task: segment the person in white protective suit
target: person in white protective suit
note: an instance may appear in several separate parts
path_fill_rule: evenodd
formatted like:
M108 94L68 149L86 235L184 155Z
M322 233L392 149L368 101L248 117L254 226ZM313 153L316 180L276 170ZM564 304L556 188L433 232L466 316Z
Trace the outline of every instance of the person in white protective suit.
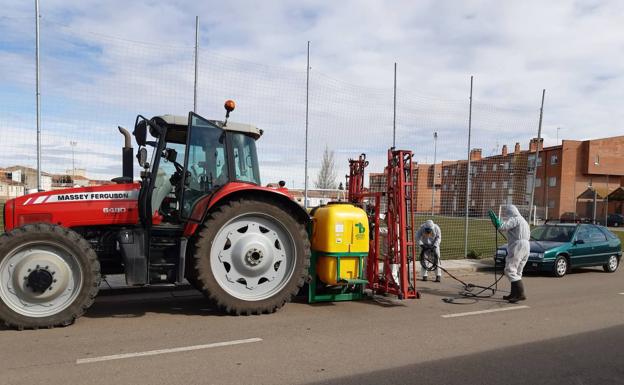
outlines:
M497 218L496 223L498 229L506 232L508 241L507 250L506 262L504 271L511 283L511 292L509 296L505 296L502 298L512 303L518 302L526 299L522 277L522 273L530 252L530 228L528 223L521 215L516 206L512 205L505 205L503 209L502 221Z
M431 247L433 248L431 256L437 265L436 274L436 282L440 282L442 273L440 266L441 262L440 257L441 231L439 226L435 224L432 220L426 220L420 227L416 234L416 239L422 251L423 247ZM423 281L427 281L428 272L425 267L421 266L422 278Z

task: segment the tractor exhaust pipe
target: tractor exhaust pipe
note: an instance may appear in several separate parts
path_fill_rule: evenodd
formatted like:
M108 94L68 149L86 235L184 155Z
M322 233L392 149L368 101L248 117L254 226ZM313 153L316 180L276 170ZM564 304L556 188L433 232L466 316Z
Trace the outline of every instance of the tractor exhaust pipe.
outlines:
M127 129L120 126L118 126L119 131L124 137L125 141L124 146L122 149L122 174L124 178L130 178L131 182L133 179L133 149L131 145L131 136Z

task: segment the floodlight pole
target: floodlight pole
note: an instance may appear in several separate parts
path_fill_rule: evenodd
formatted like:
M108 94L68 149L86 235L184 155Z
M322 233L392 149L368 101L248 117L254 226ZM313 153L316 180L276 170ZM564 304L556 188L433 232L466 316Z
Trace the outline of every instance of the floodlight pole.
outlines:
M193 112L197 114L197 96L198 74L198 60L199 38L199 16L196 16L195 40L194 59L194 91Z
M310 63L310 40L307 43L307 55L306 78L306 105L305 128L305 156L304 179L305 177L304 186L304 208L308 209L308 138L309 116L309 85Z
M531 218L531 214L534 209L533 207L534 201L535 189L535 185L537 170L539 156L541 137L542 124L543 116L543 111L545 95L545 89L543 89L540 111L538 130L537 146L533 168L532 182L532 186L530 199L529 212L529 222ZM548 187L546 178L544 173L544 188L547 193ZM548 202L546 202L546 218L548 218ZM534 217L537 213L533 213ZM546 170L546 168L543 169Z
M468 231L470 194L471 180L471 136L472 109L473 99L473 77L471 74L470 83L469 112L468 130L467 163L467 183L466 187L465 208L465 223L464 246L464 253L465 259L468 255Z
M41 130L40 107L40 67L39 54L40 36L39 29L40 23L39 4L39 0L35 0L36 26L36 133L37 167L37 190L42 192L41 177Z
M437 152L437 145L438 133L434 132L434 148L433 169L432 190L431 216L432 215L433 216L435 212L434 207L435 209L435 194L436 190L435 183L436 173L435 175L436 170L435 168L436 164Z

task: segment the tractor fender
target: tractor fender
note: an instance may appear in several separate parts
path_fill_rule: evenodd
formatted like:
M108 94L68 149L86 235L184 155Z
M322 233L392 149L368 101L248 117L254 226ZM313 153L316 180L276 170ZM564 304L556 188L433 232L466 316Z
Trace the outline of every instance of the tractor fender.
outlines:
M278 205L289 210L298 221L306 225L310 222L310 216L306 210L293 200L286 189L277 189L259 186L247 183L232 182L212 194L200 199L195 205L184 230L184 237L192 237L196 232L200 223L203 223L207 214L215 208L225 203L242 198L261 198L268 201L273 201Z

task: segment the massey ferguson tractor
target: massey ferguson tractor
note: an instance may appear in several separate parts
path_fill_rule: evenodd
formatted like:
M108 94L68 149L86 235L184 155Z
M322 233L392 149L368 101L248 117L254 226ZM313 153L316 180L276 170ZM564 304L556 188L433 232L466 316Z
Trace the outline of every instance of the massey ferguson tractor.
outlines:
M225 121L208 120L191 112L188 117L167 115L149 119L137 115L133 133L138 147L136 158L141 168L140 183L133 180L133 152L129 131L118 127L125 138L123 153L123 176L113 179L114 184L35 193L7 201L4 207L4 233L0 238L0 317L7 325L19 329L70 325L91 306L98 292L102 276L124 273L128 285L139 286L183 283L185 279L227 313L248 315L275 312L299 291L307 277L310 260L310 245L306 231L309 220L307 212L292 200L285 189L261 187L255 141L263 134L257 127L227 121L235 103L227 100Z

